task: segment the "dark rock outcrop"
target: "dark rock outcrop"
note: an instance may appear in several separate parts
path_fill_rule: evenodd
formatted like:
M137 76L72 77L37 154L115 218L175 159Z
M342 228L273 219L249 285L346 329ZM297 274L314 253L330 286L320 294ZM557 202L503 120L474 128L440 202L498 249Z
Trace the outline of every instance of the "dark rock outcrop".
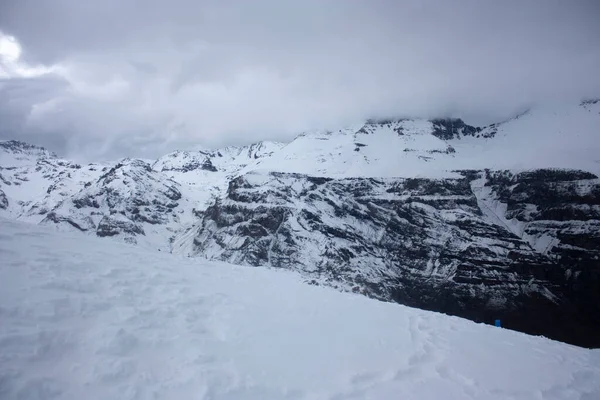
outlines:
M450 179L331 179L279 173L264 174L252 173L232 180L225 199L218 201L205 212L195 243L196 254L233 263L256 266L263 265L300 270L311 280L363 293L377 298L488 322L501 317L507 327L587 346L600 346L599 249L600 223L598 209L600 183L594 175L580 171L539 170L515 175L500 171L462 171L463 177ZM506 215L490 215L491 197L498 204L507 204ZM484 189L491 193L489 198L480 198L472 185L485 179ZM509 220L524 227L522 232L515 231L503 222ZM537 235L540 229L553 240ZM540 243L553 244L540 249Z
M96 232L97 236L101 237L112 236L125 233L133 236L138 235L145 235L143 228L136 224L124 219L119 219L113 218L109 216L104 216L99 223Z
M178 206L182 196L176 183L157 171L153 171L147 163L139 160L124 160L108 170L94 182L87 184L77 193L59 204L42 222L47 223L61 223L65 222L79 230L86 230L95 229L96 235L103 237L114 236L121 234L131 242L135 241L133 237L146 234L140 224L165 225L179 219L174 211ZM96 220L98 226L83 222Z
M57 158L56 154L49 151L42 147L34 145L24 142L16 140L9 140L7 141L0 141L0 150L17 155L31 155L44 158Z
M206 158L201 167L204 170L212 172L217 172L218 170L212 163L211 159L210 158Z
M7 209L9 205L9 202L7 197L5 193L0 188L0 209Z
M56 224L65 223L80 231L84 232L94 230L96 226L93 221L90 217L83 217L76 220L72 219L67 216L61 216L54 212L49 212L46 216L44 220L46 222L51 222Z
M448 118L446 119L435 119L431 120L433 126L433 130L432 134L442 140L449 140L458 138L462 135L473 136L482 131L480 127L475 127L465 124L462 119L452 118Z

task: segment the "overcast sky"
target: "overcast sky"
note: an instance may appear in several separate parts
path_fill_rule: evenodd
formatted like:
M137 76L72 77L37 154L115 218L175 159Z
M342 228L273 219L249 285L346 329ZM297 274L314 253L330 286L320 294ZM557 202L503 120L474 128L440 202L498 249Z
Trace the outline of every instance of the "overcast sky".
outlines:
M461 116L477 123L498 121L537 103L580 100L600 95L600 0L302 0L167 0L1 0L0 5L0 138L14 138L41 144L65 156L91 160L126 156L155 157L173 149L243 144L265 139L288 140L300 131L344 125L377 116Z

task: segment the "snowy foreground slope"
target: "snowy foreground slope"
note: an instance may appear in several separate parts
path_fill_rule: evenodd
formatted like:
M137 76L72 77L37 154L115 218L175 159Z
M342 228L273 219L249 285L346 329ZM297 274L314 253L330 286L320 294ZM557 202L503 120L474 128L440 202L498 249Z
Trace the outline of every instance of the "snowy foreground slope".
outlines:
M452 399L600 399L600 351L584 349L541 338L419 310L302 283L295 273L272 269L239 267L221 263L195 261L166 254L145 252L139 247L0 219L0 399Z

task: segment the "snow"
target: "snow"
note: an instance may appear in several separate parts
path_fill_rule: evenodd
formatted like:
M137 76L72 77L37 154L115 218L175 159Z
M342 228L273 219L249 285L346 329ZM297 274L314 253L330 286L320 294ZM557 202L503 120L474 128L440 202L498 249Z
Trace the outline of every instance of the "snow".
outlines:
M471 182L471 189L477 200L478 205L488 222L492 224L499 225L503 227L516 236L522 238L524 235L525 225L526 224L516 219L506 219L505 216L507 208L507 204L501 202L493 192L491 187L485 185L487 179L483 176L478 179Z
M288 172L335 178L362 177L389 178L406 177L449 178L460 176L454 171L462 169L509 169L515 172L529 169L554 167L577 168L600 174L600 140L597 128L600 124L600 102L543 108L539 107L515 118L485 129L480 134L494 130L498 133L491 138L460 135L453 140L443 140L431 134L434 127L430 121L416 119L363 124L330 131L318 131L302 134L289 143L261 142L248 146L223 148L214 150L176 151L148 163L156 174L150 174L162 180L172 179L183 196L175 211L176 215L165 227L143 226L148 235L140 241L153 248L190 250L194 245L187 241L198 228L198 213L225 196L232 179L244 175L250 179L256 179L267 172ZM0 141L0 189L6 196L8 207L0 210L0 215L39 224L51 210L65 216L70 213L69 200L100 191L100 177L118 163L79 165L60 158L44 149L19 142ZM482 191L480 204L492 207L486 215L491 222L500 224L544 251L551 249L555 242L523 234L524 226L518 222L503 220L502 204L486 198ZM90 209L73 212L81 217ZM590 190L583 184L577 191ZM265 191L272 182L265 180ZM116 185L125 191L127 185ZM130 164L136 160L120 160ZM151 192L141 197L153 197ZM173 237L175 247L168 242Z
M377 177L404 176L455 176L452 172L438 166L434 169L425 159L439 158L442 164L453 155L431 152L445 152L449 144L430 134L431 123L427 121L417 121L403 121L397 125L404 125L412 130L401 136L394 130L394 126L366 125L363 131L360 127L344 129L328 134L319 133L302 135L280 150L256 164L246 167L245 172L251 169L301 173L318 176L339 177L358 177L362 176Z
M600 103L581 105L561 105L550 107L539 107L512 119L495 125L496 135L492 138L464 136L450 140L443 140L431 134L433 127L430 121L416 119L349 127L330 132L314 132L301 135L285 146L238 171L242 173L254 170L289 172L336 178L345 177L425 177L434 178L457 177L452 171L464 169L510 169L516 171L550 167L580 169L600 174L600 133L597 128L600 124ZM480 136L489 131L489 127L482 131Z
M31 165L31 160L38 158L56 158L56 156L43 148L16 141L0 140L0 165L23 166Z
M600 399L600 352L426 311L422 311L303 283L299 276L288 271L242 267L185 258L101 239L0 219L0 399L442 399Z
M5 147L2 146L12 142L0 142L0 174L3 179L0 182L1 189L5 192L9 200L10 207L6 215L28 222L38 223L44 218L45 214L66 198L74 195L83 188L85 183L97 179L107 165L91 164L83 167L70 161L61 159L41 148L21 143L17 146Z
M535 108L524 114L498 125L498 132L495 137L483 140L479 138L465 137L450 142L460 157L460 161L457 166L463 168L481 169L485 168L521 170L540 168L569 168L580 169L600 174L600 132L597 128L600 123L600 103L585 105L559 105Z

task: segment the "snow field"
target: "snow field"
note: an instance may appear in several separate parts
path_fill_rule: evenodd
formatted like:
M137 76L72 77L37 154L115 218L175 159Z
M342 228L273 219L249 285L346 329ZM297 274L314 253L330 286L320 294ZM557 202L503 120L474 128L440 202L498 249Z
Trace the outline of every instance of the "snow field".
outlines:
M0 399L438 399L600 399L600 352L429 312L409 308L303 283L298 275L287 271L242 267L178 257L119 243L0 219Z

